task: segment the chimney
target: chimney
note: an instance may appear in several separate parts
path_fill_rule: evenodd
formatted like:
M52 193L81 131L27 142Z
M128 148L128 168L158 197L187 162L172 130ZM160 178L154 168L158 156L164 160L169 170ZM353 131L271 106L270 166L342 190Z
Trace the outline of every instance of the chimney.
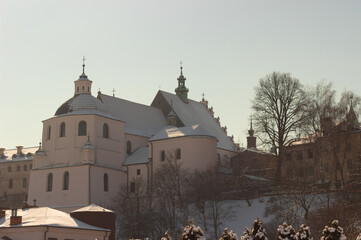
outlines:
M18 225L22 223L22 216L17 216L17 209L13 209L10 211L12 211L10 219L10 225Z
M17 150L17 154L19 155L23 153L22 152L23 146L16 146Z
M4 155L5 148L0 148L0 155Z
M5 211L4 210L0 210L0 218L5 217Z

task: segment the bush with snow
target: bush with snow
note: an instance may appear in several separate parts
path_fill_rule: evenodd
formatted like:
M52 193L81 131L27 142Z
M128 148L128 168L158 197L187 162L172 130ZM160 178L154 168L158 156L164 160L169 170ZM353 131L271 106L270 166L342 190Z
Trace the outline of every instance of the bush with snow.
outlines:
M296 233L292 225L289 225L285 222L277 228L278 236L278 240L295 240L296 238Z
M313 240L313 237L311 236L311 232L309 227L304 224L303 223L300 227L300 228L296 234L296 238L294 239L299 240Z
M325 227L322 232L322 235L321 240L346 240L346 236L344 235L343 228L341 228L338 224L338 220L333 220L331 224L331 227L325 226Z
M268 240L268 238L266 236L266 232L264 228L263 227L262 222L258 217L254 222L252 230L246 227L244 234L241 238L241 240Z
M180 240L205 240L204 236L204 232L203 231L199 226L195 226L194 224L194 220L189 220L188 223L189 224L185 227L183 232L180 238Z
M234 231L232 230L228 232L228 228L225 228L220 239L218 240L238 240L236 233L232 232Z
M160 239L162 240L171 240L171 238L168 232L165 232L164 236Z

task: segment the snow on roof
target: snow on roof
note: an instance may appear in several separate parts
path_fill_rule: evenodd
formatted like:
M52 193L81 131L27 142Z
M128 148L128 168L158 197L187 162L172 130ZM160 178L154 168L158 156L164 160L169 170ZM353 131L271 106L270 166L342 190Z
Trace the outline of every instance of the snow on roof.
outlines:
M190 136L194 136L211 137L215 138L215 137L209 134L203 127L198 124L196 125L184 127L180 127L180 128L172 126L168 126L163 129L151 138L149 141L154 141L158 140L174 138Z
M68 100L60 106L57 110L55 114L55 116L73 115L86 114L93 114L119 120L113 116L109 113L109 111L105 105L100 101L96 98L90 94L78 94Z
M139 148L135 150L132 154L126 157L124 162L123 164L124 166L140 164L144 164L149 162L148 155L148 147L142 147L144 148Z
M33 156L38 149L40 147L29 147L27 148L23 148L22 151L22 155L18 154L17 153L17 149L13 149L5 150L3 156L0 155L0 163L3 162L19 161L32 160L33 158Z
M110 230L93 226L85 223L74 218L70 216L70 214L54 209L47 207L41 207L37 208L18 209L17 216L22 216L22 223L18 225L10 225L11 210L6 211L5 219L3 218L0 219L0 228L13 227L23 227L44 226L48 226L69 228L84 229L88 230L105 231L110 231Z
M132 102L122 99L102 94L99 94L100 99L104 103L111 114L116 117L125 122L125 133L143 136L150 137L160 130L165 126L166 126L167 122L161 110L157 108L150 106L145 105Z
M91 204L91 205L86 206L82 208L72 211L73 212L114 212L112 211L104 208L95 204Z
M190 126L194 125L199 124L210 134L218 139L217 147L231 151L237 151L231 140L227 135L222 129L217 122L210 113L209 111L203 104L190 99L189 98L188 103L184 103L177 95L162 91L158 92L163 95L169 105L173 104L173 109L174 111L185 126Z

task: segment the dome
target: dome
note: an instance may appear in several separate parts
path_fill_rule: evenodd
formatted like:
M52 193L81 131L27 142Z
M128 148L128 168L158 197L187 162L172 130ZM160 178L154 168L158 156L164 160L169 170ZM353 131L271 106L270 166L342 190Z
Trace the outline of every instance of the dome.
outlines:
M94 114L109 115L109 113L107 109L103 103L96 98L94 97L90 94L78 94L68 100L60 106L57 110L55 114L55 116L61 115L69 113L90 114Z

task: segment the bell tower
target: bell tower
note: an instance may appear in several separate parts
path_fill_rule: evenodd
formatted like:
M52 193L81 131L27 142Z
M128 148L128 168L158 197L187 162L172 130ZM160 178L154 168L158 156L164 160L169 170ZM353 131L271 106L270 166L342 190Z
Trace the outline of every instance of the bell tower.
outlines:
M92 81L88 79L87 75L85 73L85 57L83 57L83 63L82 68L83 66L83 71L81 75L80 75L78 80L74 81L75 87L74 95L81 94L91 94L91 89Z
M182 68L183 70L183 68L181 64L180 70L181 70L180 75L177 79L178 81L178 86L175 90L177 96L181 98L181 99L184 103L188 103L188 88L185 87L185 82L186 78L183 75ZM182 62L180 63L182 64Z

